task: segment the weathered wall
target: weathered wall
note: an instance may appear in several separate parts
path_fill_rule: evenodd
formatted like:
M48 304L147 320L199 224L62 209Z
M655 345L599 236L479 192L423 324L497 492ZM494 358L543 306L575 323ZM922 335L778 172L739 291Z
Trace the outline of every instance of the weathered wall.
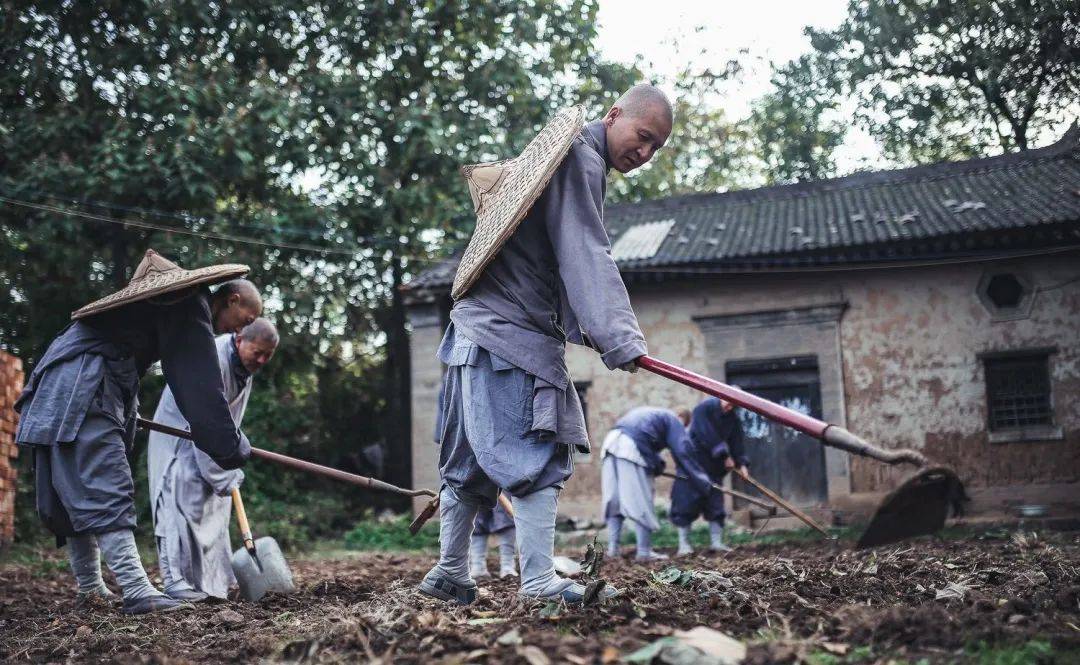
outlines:
M411 446L413 487L438 490L438 449L433 441L438 395L442 369L441 365L435 356L442 334L439 312L434 305L411 306L409 313L409 323L411 328L410 353L412 400ZM426 498L416 498L413 507L419 509L428 502Z
M819 358L824 416L883 446L916 446L938 461L954 466L972 487L1038 483L1073 483L1080 479L1080 280L1080 257L1072 255L1028 259L1007 264L974 263L940 267L719 277L631 288L631 298L653 355L702 373L718 375L726 361L813 354ZM1055 422L1062 430L1061 440L991 443L987 429L986 390L979 353L1056 346L1050 360ZM567 358L574 381L588 381L589 432L596 446L621 412L634 405L691 406L702 396L657 376L608 371L593 352L572 346ZM439 337L437 330L414 326L414 466L417 486L435 484L435 451L430 445L439 366L433 358ZM1037 290L1028 317L996 322L975 293L984 272L1004 266L1022 271ZM902 471L831 452L826 456L830 500L855 492L872 492L890 488ZM759 327L723 326L722 334L706 334L710 321L730 321L744 314L837 307L843 306L831 346L828 325ZM594 515L598 512L600 480L598 459L581 458L562 499L562 509L568 514ZM660 484L657 499L666 497L666 485Z
M17 421L17 416L12 407L23 385L23 375L21 359L0 350L0 546L12 542L14 534L14 517L17 473L15 462L18 452L14 440Z

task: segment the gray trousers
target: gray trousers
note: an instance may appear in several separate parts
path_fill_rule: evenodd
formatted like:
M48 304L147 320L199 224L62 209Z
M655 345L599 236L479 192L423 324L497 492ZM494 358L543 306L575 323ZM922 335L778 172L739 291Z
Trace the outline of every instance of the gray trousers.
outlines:
M50 446L32 445L35 469L36 505L40 517L61 543L66 538L74 535L107 533L121 529L134 529L136 522L133 481L124 443L125 429L113 411L103 407L100 400L95 400L85 417L74 441Z

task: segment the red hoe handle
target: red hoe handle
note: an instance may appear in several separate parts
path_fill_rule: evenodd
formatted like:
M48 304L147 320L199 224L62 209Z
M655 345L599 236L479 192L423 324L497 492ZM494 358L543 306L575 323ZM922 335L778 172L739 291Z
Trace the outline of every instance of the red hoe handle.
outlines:
M890 464L907 463L919 466L926 465L926 458L920 453L911 449L883 449L868 443L840 426L830 424L715 380L648 356L641 356L635 361L639 367L710 395L718 397L821 440L824 444L851 453L870 457Z

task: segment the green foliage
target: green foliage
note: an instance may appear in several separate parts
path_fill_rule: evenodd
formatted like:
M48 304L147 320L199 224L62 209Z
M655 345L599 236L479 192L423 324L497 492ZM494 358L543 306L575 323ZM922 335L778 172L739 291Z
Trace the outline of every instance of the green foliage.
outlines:
M462 163L504 156L517 148L558 106L583 101L595 115L637 76L633 70L597 61L594 52L596 2L461 0L446 2L265 2L45 3L17 0L5 4L0 23L0 197L176 230L171 232L0 203L0 345L33 364L74 309L125 284L143 250L151 246L188 268L223 261L248 263L283 337L274 361L258 375L244 428L254 444L402 484L409 483L409 368L402 284L467 236L472 210L456 169ZM347 528L344 516L369 506L405 506L404 502L252 462L245 487L254 528L292 544ZM149 415L160 393L160 379L148 379L142 389L143 414ZM206 235L240 236L264 245ZM146 464L140 449L133 467Z
M853 96L858 105L857 121L881 142L888 156L906 162L925 162L1027 148L1040 132L1058 133L1076 111L1080 88L1080 5L1070 0L1039 0L1031 3L1000 0L851 0L848 19L836 30L809 30L816 56L810 63L816 79L803 81L804 90L815 91L826 80L836 93ZM827 103L828 91L816 91L811 97Z
M377 519L369 517L357 523L355 527L344 535L345 548L366 551L372 550L381 551L389 550L398 551L437 551L439 547L439 530L436 522L427 522L414 537L408 530L411 519L408 515L401 515L389 520Z
M835 175L834 151L843 143L847 128L836 119L839 105L836 97L828 91L814 69L812 58L803 57L777 69L774 73L772 82L775 89L756 102L750 121L757 152L765 164L765 177L768 184L819 179Z
M1057 658L1057 655L1049 642L1041 640L1031 640L1023 644L1015 645L990 644L981 642L969 648L968 652L973 661L979 665L1028 665L1036 663L1043 663L1066 662Z

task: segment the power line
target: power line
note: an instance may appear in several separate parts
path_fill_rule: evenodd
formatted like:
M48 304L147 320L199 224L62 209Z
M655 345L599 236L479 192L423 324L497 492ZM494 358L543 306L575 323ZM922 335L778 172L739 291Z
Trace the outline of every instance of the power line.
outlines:
M187 223L208 223L213 222L226 223L238 228L272 231L278 233L286 233L314 238L320 237L320 232L312 229L287 225L275 225L229 222L202 215L196 215L166 211L150 208L124 205L91 199L59 194L19 185L15 188L21 192L30 193L45 198L54 199L61 202L103 208L142 215L148 215L165 219L175 219Z
M297 243L276 243L255 238L205 231L197 231L167 226L139 220L123 220L87 212L68 209L44 204L40 204L14 199L0 195L0 202L31 209L95 221L158 231L199 237L205 239L225 241L256 245L271 248L354 256L363 249L358 247L353 249L327 247Z

